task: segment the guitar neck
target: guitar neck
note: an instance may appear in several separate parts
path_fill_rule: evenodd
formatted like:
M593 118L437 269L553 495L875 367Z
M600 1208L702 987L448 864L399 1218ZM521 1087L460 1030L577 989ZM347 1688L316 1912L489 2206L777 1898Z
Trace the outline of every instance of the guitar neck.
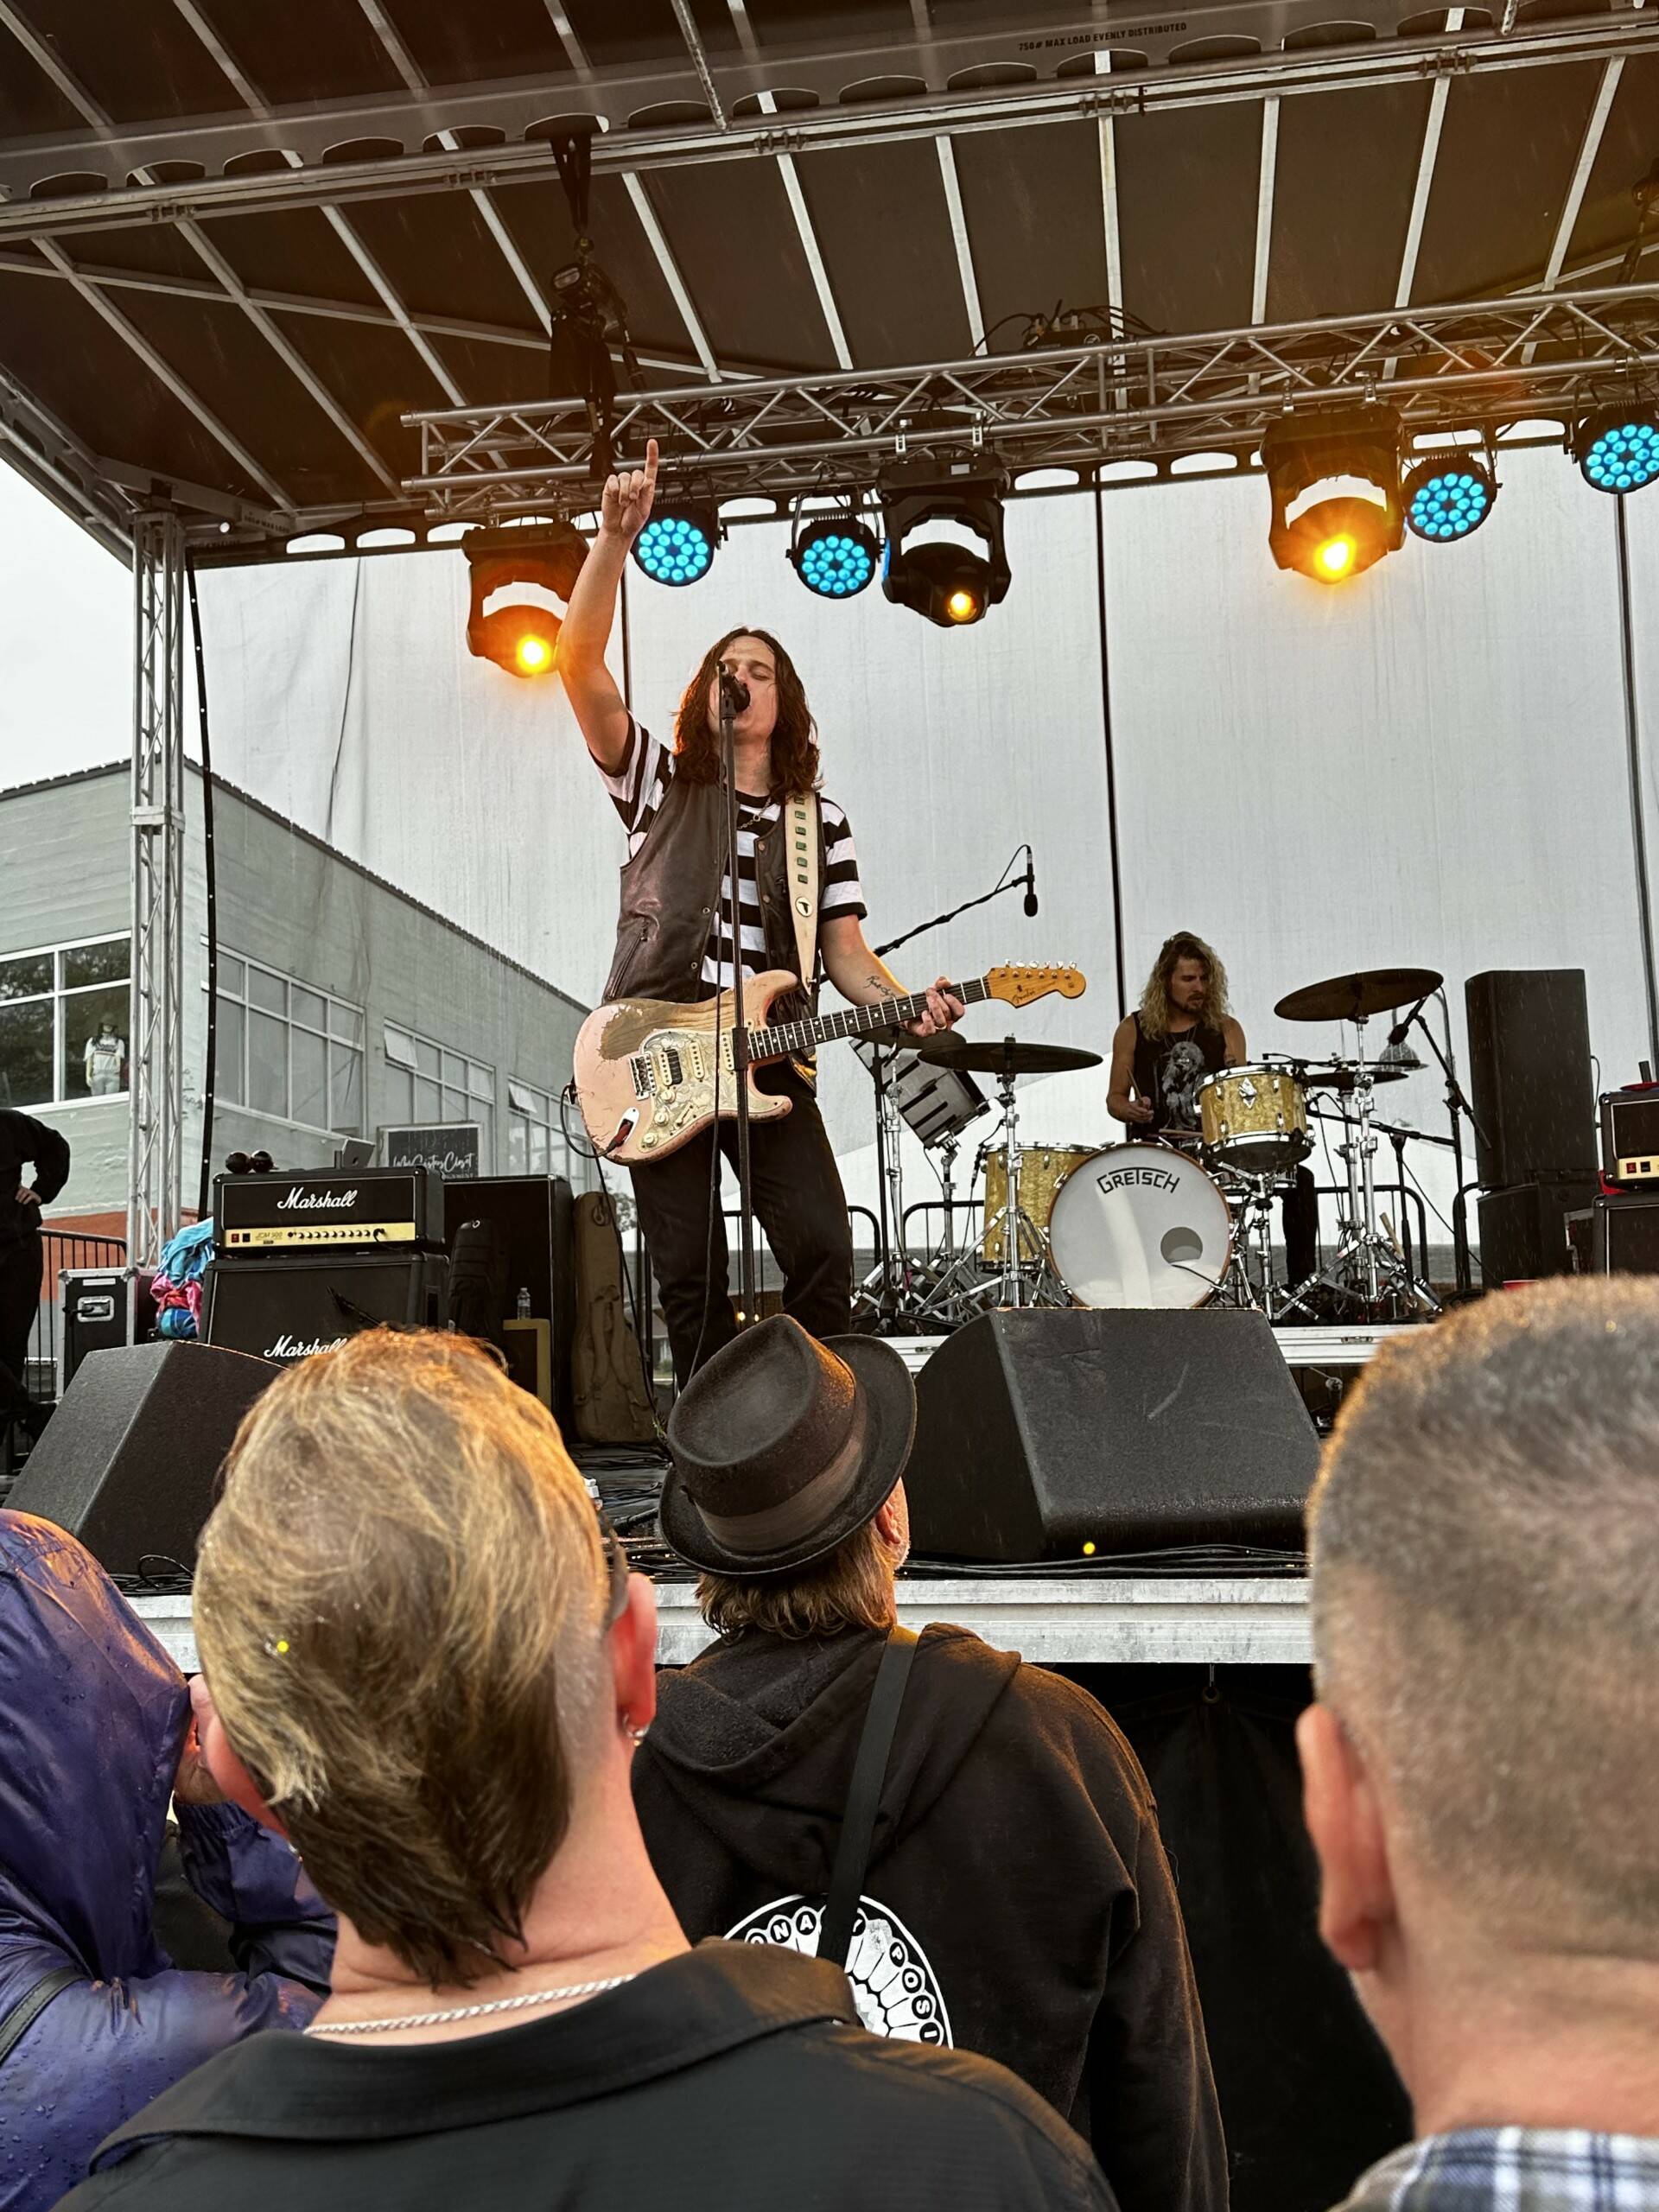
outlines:
M915 1020L926 1012L928 993L924 991L870 1005L848 1007L832 1014L745 1031L745 1055L752 1065L810 1051L819 1044L835 1039L876 1036ZM944 989L966 1005L987 1001L991 995L987 977L943 986Z

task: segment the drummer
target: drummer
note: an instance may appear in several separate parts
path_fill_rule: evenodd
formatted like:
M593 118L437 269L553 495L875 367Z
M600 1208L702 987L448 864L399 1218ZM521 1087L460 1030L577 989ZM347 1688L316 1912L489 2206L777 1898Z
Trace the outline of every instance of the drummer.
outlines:
M1244 1033L1229 1008L1226 971L1210 945L1191 932L1179 931L1166 939L1146 984L1139 1007L1119 1025L1114 1037L1108 1094L1108 1109L1119 1122L1160 1135L1195 1135L1200 1128L1198 1090L1206 1077L1247 1058Z
M1115 1032L1107 1100L1110 1115L1130 1128L1190 1147L1200 1128L1198 1091L1208 1076L1248 1059L1242 1025L1230 1014L1225 968L1211 946L1192 932L1179 931L1165 940L1136 1008ZM1314 1178L1300 1166L1284 1197L1282 1214L1288 1284L1295 1287L1313 1274L1317 1263L1318 1203Z

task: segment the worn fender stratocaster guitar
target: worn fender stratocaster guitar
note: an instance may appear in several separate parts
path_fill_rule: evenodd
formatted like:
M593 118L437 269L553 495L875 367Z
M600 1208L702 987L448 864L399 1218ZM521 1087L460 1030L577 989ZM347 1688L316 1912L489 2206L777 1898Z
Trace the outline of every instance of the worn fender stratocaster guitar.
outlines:
M697 1004L628 1000L600 1007L583 1022L573 1058L578 1103L594 1147L607 1159L631 1166L671 1154L717 1118L734 1118L734 1036L738 1023L744 1023L744 1052L751 1066L801 1053L834 1039L869 1037L899 1027L926 1012L925 992L813 1018L770 1025L771 1006L800 985L790 971L773 970L745 980L739 1005L731 991ZM1055 993L1074 999L1085 990L1085 978L1073 967L1010 965L995 967L982 977L944 987L966 1005L995 999L1019 1007ZM749 1081L749 1111L753 1122L776 1120L791 1110L790 1099L759 1090Z

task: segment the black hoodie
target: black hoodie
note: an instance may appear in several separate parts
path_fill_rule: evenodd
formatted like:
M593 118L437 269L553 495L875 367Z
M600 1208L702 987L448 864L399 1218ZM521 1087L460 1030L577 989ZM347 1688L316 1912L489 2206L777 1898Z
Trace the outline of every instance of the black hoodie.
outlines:
M890 1759L848 1970L866 2026L914 2040L956 2045L995 2057L1019 2074L1093 2144L1123 2212L1220 2212L1226 2203L1225 2151L1185 1934L1146 1777L1112 1721L1087 1694L955 1626L928 1627L916 1656ZM654 1865L689 1936L730 1936L813 1951L855 1751L884 1639L859 1630L811 1642L747 1632L661 1675L659 1711L634 1764L634 1798Z

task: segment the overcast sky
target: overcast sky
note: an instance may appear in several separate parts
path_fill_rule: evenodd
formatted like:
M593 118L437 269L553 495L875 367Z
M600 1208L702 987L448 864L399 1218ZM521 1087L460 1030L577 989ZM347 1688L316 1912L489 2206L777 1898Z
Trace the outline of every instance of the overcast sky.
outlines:
M130 752L131 585L130 571L8 467L0 464L0 789L124 757Z

